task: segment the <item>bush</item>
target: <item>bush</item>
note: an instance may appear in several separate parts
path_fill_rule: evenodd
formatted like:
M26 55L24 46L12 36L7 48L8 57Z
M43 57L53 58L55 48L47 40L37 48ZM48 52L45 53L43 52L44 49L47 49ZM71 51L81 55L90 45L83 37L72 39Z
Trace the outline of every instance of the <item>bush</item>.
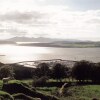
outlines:
M13 64L13 66L12 64L15 75L15 79L28 79L32 78L32 70L33 72L34 68L25 67L25 66L17 64Z
M38 78L33 80L33 86L36 86L41 85L41 86L46 84L46 83L48 79L46 76L42 76L44 77Z
M8 76L13 77L14 74L13 71L12 67L8 65L3 65L5 66L0 67L0 79L7 77L10 77Z

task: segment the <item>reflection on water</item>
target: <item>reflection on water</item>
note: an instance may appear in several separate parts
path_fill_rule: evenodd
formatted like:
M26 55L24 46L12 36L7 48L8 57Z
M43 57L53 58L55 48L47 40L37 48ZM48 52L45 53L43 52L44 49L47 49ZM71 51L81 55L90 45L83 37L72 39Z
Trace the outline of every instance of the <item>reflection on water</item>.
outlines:
M5 54L3 55L7 55L5 57L1 56L3 57L0 57L0 61L9 63L10 62L16 62L26 60L31 60L40 59L38 58L42 55L40 54L46 54L50 52L45 48L39 47L31 47L21 46L7 45L3 45L1 46L0 47L0 55Z
M0 61L5 63L9 63L23 61L37 60L46 59L58 59L73 60L83 60L83 59L92 61L97 62L99 62L100 60L100 56L99 51L100 53L100 48L54 48L48 47L50 48L46 47L36 47L22 46L6 45L0 45L0 55L7 55L5 56L0 56Z

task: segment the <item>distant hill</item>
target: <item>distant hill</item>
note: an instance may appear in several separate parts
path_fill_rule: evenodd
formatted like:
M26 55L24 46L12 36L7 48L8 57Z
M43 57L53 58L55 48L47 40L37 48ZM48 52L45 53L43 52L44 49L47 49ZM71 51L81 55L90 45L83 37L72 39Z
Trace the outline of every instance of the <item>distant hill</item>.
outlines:
M7 40L8 41L21 42L40 42L45 43L57 41L60 39L54 39L41 37L36 38L32 37L33 38L25 37L14 37Z
M100 42L69 42L63 41L59 41L59 42L45 43L28 43L24 44L26 43L22 44L24 43L18 45L25 46L32 46L45 47L55 47L68 48L87 48L100 47Z
M100 47L100 42L99 41L97 42L90 41L86 41L71 39L60 39L50 38L40 37L36 38L32 37L33 38L25 37L15 37L2 41L0 41L0 44L16 44L16 42L23 42L17 45L26 46L31 46L46 47L56 47L71 48L81 48L84 47L82 48L93 47ZM24 42L26 43L23 43Z
M0 40L0 44L16 44L16 42L12 41L4 40Z
M21 42L39 42L44 43L57 42L62 42L60 41L65 42L80 42L82 40L69 39L64 39L50 38L40 37L36 38L32 37L33 38L27 37L14 37L6 40L8 41Z

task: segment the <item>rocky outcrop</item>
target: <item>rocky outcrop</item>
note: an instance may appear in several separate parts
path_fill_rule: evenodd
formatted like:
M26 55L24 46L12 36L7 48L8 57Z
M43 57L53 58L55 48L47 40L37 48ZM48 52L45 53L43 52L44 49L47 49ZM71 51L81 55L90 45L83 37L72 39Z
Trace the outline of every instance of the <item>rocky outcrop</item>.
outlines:
M35 91L34 91L28 87L27 87L22 84L16 83L10 83L8 84L4 84L2 90L7 92L12 95L13 94L21 93L25 95L29 96L33 98L41 98L41 100L60 100L54 96L42 94L42 93Z

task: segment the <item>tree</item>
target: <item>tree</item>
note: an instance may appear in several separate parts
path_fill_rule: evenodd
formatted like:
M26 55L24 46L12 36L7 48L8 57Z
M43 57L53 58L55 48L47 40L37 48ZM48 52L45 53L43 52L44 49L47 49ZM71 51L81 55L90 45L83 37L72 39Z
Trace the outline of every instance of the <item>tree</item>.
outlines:
M66 77L68 69L68 68L63 65L59 63L57 63L52 69L52 78L62 81L62 79Z
M72 76L76 79L80 81L89 80L91 78L92 70L93 63L92 63L88 61L82 60L83 61L76 62L73 68L72 69Z
M40 63L37 67L34 72L34 75L39 77L48 76L49 76L50 69L49 68L49 67L47 63Z
M12 77L14 74L11 66L7 65L2 65L4 66L0 67L0 79L7 77Z
M28 79L32 78L33 74L32 70L33 72L34 70L34 68L28 67L23 66L25 65L16 64L11 65L13 66L13 68L15 75L14 74L16 80L17 79Z
M94 64L94 66L92 67L92 71L91 80L94 82L98 82L96 83L100 82L100 63L98 63Z
M0 62L0 67L4 65L4 64Z

